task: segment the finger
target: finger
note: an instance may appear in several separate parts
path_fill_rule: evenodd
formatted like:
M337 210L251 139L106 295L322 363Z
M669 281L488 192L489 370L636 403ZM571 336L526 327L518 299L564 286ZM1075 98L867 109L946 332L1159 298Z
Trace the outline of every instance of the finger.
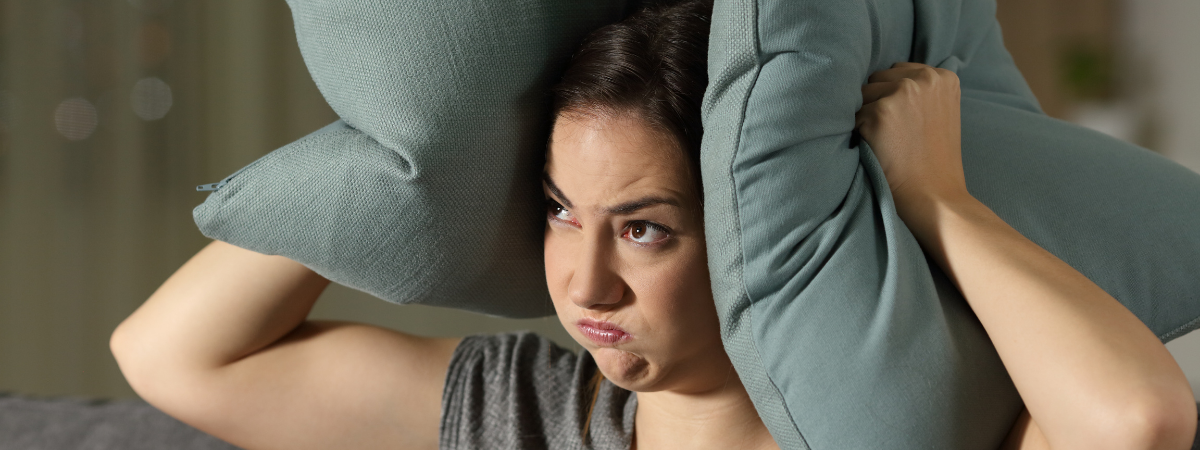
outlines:
M899 83L895 82L875 82L862 86L862 94L863 98L862 103L864 106L874 102L883 97L893 93L899 89Z
M855 128L859 130L861 134L871 134L873 130L873 125L877 114L878 104L873 103L866 105L855 114Z
M896 81L903 78L916 78L929 67L921 64L920 66L912 66L898 67L875 72L868 78L868 82L885 82Z

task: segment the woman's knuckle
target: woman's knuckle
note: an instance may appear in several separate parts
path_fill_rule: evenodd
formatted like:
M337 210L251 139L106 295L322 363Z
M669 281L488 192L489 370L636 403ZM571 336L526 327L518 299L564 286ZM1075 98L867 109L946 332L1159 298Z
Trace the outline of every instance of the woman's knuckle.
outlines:
M923 80L932 81L937 79L939 74L936 69L930 66L922 66L919 71L919 77L923 79Z
M878 105L872 113L874 118L880 118L889 116L895 114L897 109L897 101L894 97L890 97L881 100Z
M955 85L959 83L959 78L956 73L952 71L947 69L943 69L939 68L938 71L939 78L947 82Z

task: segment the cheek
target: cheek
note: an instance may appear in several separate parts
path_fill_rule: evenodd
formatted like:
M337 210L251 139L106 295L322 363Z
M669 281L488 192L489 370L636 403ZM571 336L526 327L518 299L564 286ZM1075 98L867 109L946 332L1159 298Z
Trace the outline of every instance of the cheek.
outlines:
M648 267L643 267L634 271L636 275L625 278L642 301L639 310L650 326L658 330L669 331L670 336L661 336L674 344L680 341L692 341L696 339L695 330L709 325L709 319L715 316L715 307L712 303L711 290L707 281L707 267L703 258L693 252L686 252Z
M628 258L622 275L637 299L634 306L637 321L644 340L638 344L635 354L609 349L600 350L595 355L605 375L624 388L634 390L656 390L680 380L694 367L708 367L705 362L713 357L712 347L720 345L720 333L710 289L707 280L707 267L702 257L696 265L694 251L672 254L666 259L655 261L639 261L635 258Z
M568 286L570 269L569 264L571 251L567 242L556 235L553 230L548 227L545 234L544 243L544 267L546 275L547 286L557 309L561 300L565 299L565 294Z

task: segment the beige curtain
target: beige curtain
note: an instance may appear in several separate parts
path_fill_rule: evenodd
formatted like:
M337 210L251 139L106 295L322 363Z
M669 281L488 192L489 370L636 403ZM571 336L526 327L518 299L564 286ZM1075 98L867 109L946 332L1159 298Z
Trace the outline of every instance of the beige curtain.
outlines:
M0 183L0 390L32 395L133 396L107 349L108 335L176 269L207 242L192 222L191 209L205 198L193 186L218 180L262 155L336 119L310 79L296 45L289 11L283 0L217 0L195 1L147 0L0 0ZM567 341L555 318L510 322L433 308L394 306L336 285L319 302L313 317L358 320L429 335L462 335L477 331L533 328Z

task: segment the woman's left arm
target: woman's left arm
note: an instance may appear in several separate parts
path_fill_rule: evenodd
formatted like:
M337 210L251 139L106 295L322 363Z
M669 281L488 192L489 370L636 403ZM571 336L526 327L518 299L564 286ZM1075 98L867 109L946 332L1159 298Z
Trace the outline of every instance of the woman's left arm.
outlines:
M1197 409L1190 386L1178 365L1155 335L1126 308L1078 271L1020 234L967 192L961 161L958 81L954 73L919 64L903 63L873 75L863 90L864 106L858 115L858 128L880 159L900 216L929 255L952 278L983 325L1027 407L1030 446L1040 434L1053 449L1190 449L1197 423Z

